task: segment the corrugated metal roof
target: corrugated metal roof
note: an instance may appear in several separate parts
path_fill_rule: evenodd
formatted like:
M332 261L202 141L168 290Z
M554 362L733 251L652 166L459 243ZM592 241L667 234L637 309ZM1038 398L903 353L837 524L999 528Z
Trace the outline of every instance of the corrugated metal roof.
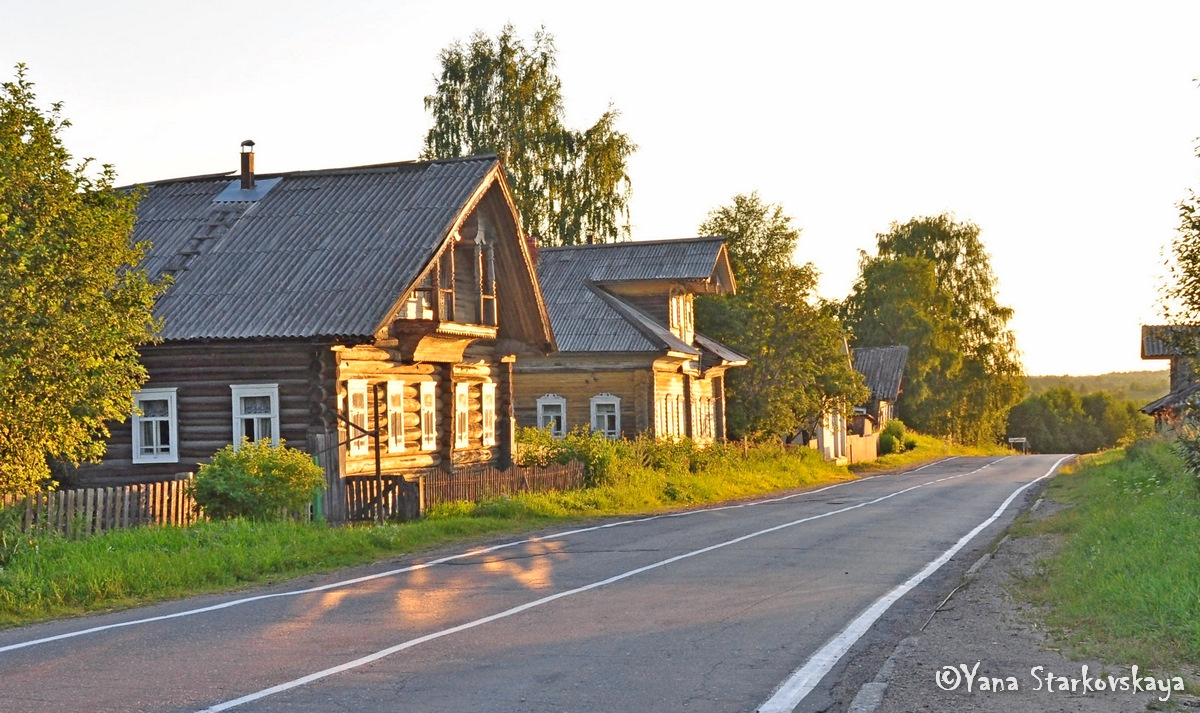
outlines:
M859 348L853 349L853 364L855 369L863 375L866 385L871 391L871 399L893 401L898 398L909 346L894 346Z
M700 353L672 335L666 327L596 285L608 282L674 280L682 282L707 280L713 273L724 243L724 238L699 238L681 240L643 241L540 249L537 268L539 280L559 349L563 352L658 352L668 349Z
M1143 325L1141 332L1141 355L1143 359L1159 359L1185 355L1191 345L1200 346L1200 326L1190 325Z
M452 224L498 163L494 156L464 159L267 175L280 181L256 202L213 202L231 182L227 175L149 185L139 207L134 239L151 241L152 247L143 264L153 275L172 270L176 280L156 306L155 313L164 319L164 340L290 337L370 337L391 308L412 285L447 236Z

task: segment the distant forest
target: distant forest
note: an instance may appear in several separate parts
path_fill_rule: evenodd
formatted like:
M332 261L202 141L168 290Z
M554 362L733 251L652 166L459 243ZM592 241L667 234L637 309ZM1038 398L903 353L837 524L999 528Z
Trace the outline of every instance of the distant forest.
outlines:
M1127 399L1136 403L1140 407L1166 395L1169 390L1169 370L1153 371L1118 372L1089 376L1027 376L1031 396L1040 395L1051 389L1064 387L1081 396L1100 391L1107 392L1117 399Z

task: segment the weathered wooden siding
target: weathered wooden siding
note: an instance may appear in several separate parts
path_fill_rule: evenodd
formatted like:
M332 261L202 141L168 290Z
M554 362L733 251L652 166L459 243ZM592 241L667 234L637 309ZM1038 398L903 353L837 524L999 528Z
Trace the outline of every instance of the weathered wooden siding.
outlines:
M322 385L323 376L329 373L329 346L312 342L249 340L234 342L170 343L142 348L142 360L151 378L142 388L177 388L178 463L133 463L131 421L110 425L112 433L103 463L63 471L65 485L94 487L158 481L178 473L195 471L217 450L233 442L231 385L279 384L280 437L291 445L307 450L309 434L320 430L325 416L323 406L332 407L332 397Z
M651 378L650 368L647 363L641 370L581 370L523 373L519 371L514 375L515 389L515 412L517 424L522 427L537 427L537 399L548 394L555 394L566 399L566 420L567 430L591 424L591 398L601 394L610 394L620 398L620 416L622 433L629 438L647 430L650 424L647 417ZM518 360L517 369L522 366Z

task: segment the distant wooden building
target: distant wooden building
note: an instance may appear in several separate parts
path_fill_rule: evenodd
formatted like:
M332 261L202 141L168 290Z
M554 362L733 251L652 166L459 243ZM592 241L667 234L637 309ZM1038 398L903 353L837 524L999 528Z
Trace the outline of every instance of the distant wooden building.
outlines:
M162 342L140 350L150 379L135 396L137 411L128 423L114 425L104 461L67 476L80 484L99 485L157 480L181 471L193 471L219 448L245 439L281 441L319 455L330 479L375 471L376 444L384 473L401 473L422 467L508 463L513 449L512 372L515 351L548 352L555 348L550 324L501 165L495 157L400 163L345 169L254 175L252 143L246 142L240 175L210 175L151 183L138 207L134 238L153 244L143 266L153 275L172 275L174 282L154 308L163 321ZM379 425L378 440L361 434Z
M863 416L873 421L875 430L881 429L895 414L896 403L899 398L909 347L901 345L891 346L856 348L852 350L852 362L855 369L864 376L864 381L870 392L869 400L855 410L861 410Z
M559 435L583 425L612 437L646 434L658 438L691 438L701 444L724 439L726 433L724 376L727 369L746 364L746 357L694 331L693 298L696 294L733 293L736 288L723 237L646 241L540 249L536 268L559 350L547 356L522 354L514 366L515 412L519 425L544 427Z
M1141 358L1146 359L1168 359L1170 363L1170 390L1167 395L1143 407L1141 411L1154 418L1156 426L1160 429L1174 428L1181 424L1188 402L1200 392L1200 382L1197 378L1195 355L1200 351L1200 327L1189 325L1143 325L1141 331Z

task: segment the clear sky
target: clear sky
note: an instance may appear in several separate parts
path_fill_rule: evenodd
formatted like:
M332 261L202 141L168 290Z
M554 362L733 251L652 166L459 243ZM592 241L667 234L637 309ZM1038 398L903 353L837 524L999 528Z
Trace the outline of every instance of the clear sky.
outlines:
M416 158L429 121L421 99L433 89L439 49L480 29L492 35L510 21L525 38L543 24L555 37L570 126L584 129L611 103L623 114L619 125L640 147L632 161L634 239L692 237L709 210L746 191L782 205L803 233L798 259L818 265L823 296L842 299L855 278L858 258L892 222L947 211L981 226L1003 302L1015 308L1014 326L1029 374L1083 374L1165 367L1139 358L1138 324L1153 320L1163 252L1177 226L1176 204L1200 179L1195 147L1200 128L1199 2L755 2L420 2L349 0L338 2L0 0L0 77L8 80L17 61L26 63L42 104L60 100L73 126L65 136L71 152L116 165L122 184L236 169L240 140L255 139L259 172L338 167Z

